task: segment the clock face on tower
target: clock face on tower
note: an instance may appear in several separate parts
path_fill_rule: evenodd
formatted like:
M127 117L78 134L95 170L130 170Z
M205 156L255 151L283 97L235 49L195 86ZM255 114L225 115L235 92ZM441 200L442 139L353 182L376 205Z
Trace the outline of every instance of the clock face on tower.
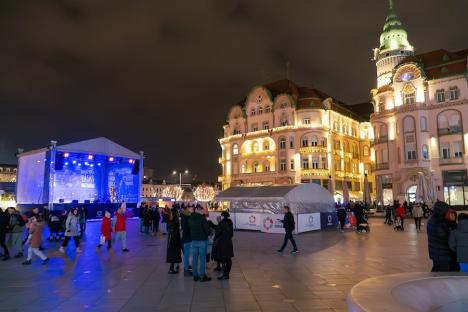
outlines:
M396 77L394 79L398 82L407 82L421 77L421 72L419 68L418 68L413 64L408 64L398 69L394 77Z
M409 81L413 79L414 77L413 73L411 72L406 72L402 74L400 78L401 78L402 81Z

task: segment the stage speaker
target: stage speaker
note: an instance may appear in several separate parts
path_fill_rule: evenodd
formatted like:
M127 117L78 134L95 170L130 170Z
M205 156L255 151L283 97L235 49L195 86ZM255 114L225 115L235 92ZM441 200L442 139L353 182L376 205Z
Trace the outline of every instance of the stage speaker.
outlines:
M64 199L59 199L59 203L64 203Z
M78 205L78 202L80 201L76 200L72 200L72 204L74 205Z
M100 202L99 199L96 199L92 202L95 204L99 203Z
M140 162L139 160L135 160L133 164L132 173L134 175L138 175L139 173L140 166Z
M85 199L84 204L90 204L90 200L86 200Z
M56 152L55 163L55 167L54 167L56 171L63 170L64 162L64 157L63 153L59 152L57 154Z

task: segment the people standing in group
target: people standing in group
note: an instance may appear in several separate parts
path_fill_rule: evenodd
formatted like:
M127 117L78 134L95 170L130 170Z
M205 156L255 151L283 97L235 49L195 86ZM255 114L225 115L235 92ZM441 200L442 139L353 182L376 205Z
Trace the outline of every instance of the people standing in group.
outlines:
M173 207L169 212L167 219L167 230L168 234L167 241L167 247L166 262L170 264L170 267L168 273L171 274L175 274L179 273L179 265L182 261L181 254L182 249L180 233L180 226L178 212L177 208Z
M6 235L8 231L10 219L10 216L8 212L4 211L0 208L0 245L3 249L3 261L9 260L10 259L10 255L9 250L6 244Z
M183 206L182 208L180 221L181 225L182 235L181 241L183 253L184 276L193 276L192 269L190 265L191 243L192 241L190 231L189 219L192 213L190 206Z
M81 238L82 240L86 230L86 224L88 217L88 213L86 208L85 207L81 207L79 211L79 216L80 234L80 240Z
M192 241L192 256L193 260L192 265L193 275L194 281L199 281L204 282L209 281L212 279L206 275L206 256L207 243L208 237L210 230L208 222L204 216L204 209L200 205L196 205L194 213L190 215L189 221L190 233ZM200 265L198 268L198 264Z
M448 224L448 220L451 209L445 202L438 201L434 204L433 213L427 222L428 249L430 258L433 262L432 272L448 272L452 270L451 265L451 250L449 246L449 240L450 230Z
M23 258L23 251L22 242L23 232L25 224L24 220L18 211L13 207L9 207L7 210L10 216L9 220L8 233L9 233L8 244L11 249L15 249L17 253L13 258Z
M337 210L337 215L340 226L340 231L343 232L344 232L344 230L347 214L346 210L343 205L338 205Z
M156 235L158 233L159 229L159 225L161 216L160 213L159 208L157 204L153 204L151 209L152 221L152 231L153 235Z
M230 277L230 273L232 266L232 258L234 257L233 246L232 240L234 231L233 230L233 224L229 217L230 217L229 213L225 211L221 213L222 220L217 224L216 234L213 246L215 251L215 257L221 262L222 266L222 275L218 277L218 280L228 280Z
M421 230L421 223L424 212L421 204L417 203L413 206L413 209L412 214L414 219L416 230L419 231Z
M456 254L458 264L461 272L468 272L468 214L462 213L458 216L458 223L457 228L451 231L449 238L449 245L452 252Z
M126 206L124 201L120 207L119 207L114 216L114 221L113 230L115 234L115 241L121 241L121 245L123 253L124 252L129 252L129 249L127 248L126 233L126 222L127 218L126 211Z
M291 252L292 254L300 252L298 251L296 243L293 236L293 232L295 229L295 222L293 214L290 211L290 207L288 206L284 206L283 210L284 214L284 219L282 220L277 220L283 223L283 228L285 229L285 233L284 240L282 247L277 251L281 253L284 251L289 239L291 242L293 246L293 250Z
M78 233L79 221L79 209L77 208L73 208L68 214L65 225L65 238L59 250L60 252L64 253L67 246L70 240L73 238L74 240L76 251L78 253L82 252L81 251L79 247L79 237Z
M111 214L109 211L105 211L104 217L103 217L100 230L101 235L100 237L100 241L97 247L100 248L103 244L107 243L107 249L110 250L112 246L112 241L111 243L112 237L112 233Z
M404 229L404 221L406 214L406 208L405 210L404 206L399 206L396 210L396 218L399 218L401 222L401 227L403 231ZM406 204L406 201L405 202Z
M42 261L43 266L48 263L49 259L40 249L44 224L42 216L38 215L32 217L30 221L29 228L29 234L28 243L29 243L27 260L21 264L26 265L30 265L32 262L32 257L33 253L37 255Z

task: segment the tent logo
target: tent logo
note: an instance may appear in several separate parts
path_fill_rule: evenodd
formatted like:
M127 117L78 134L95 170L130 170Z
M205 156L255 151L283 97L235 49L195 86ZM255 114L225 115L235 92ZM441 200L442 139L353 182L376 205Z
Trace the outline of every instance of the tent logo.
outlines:
M269 217L268 217L264 219L263 225L264 229L268 231L273 227L274 221Z
M311 215L310 217L309 215L308 221L309 225L313 225L314 221L314 217Z
M255 224L256 222L256 217L253 215L252 214L249 218L249 223L251 224Z
M102 212L103 211L99 210L96 212L96 216L98 217L102 217Z

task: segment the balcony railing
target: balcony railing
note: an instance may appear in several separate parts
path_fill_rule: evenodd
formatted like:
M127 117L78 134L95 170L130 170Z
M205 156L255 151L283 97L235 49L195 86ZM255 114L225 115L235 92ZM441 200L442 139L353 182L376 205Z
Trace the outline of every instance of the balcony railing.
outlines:
M464 158L462 157L452 157L448 158L440 158L439 160L439 164L442 165L460 164L463 164L464 162Z
M375 138L371 141L371 145L374 145L383 143L387 143L388 141L388 136L380 136L382 137Z
M302 170L301 171L301 175L304 176L324 176L328 177L329 175L330 174L328 169L304 169Z
M377 163L373 165L372 166L372 171L387 170L389 169L389 163Z
M439 136L443 135L447 135L456 134L462 133L462 130L460 126L451 126L448 128L439 128L438 131Z
M299 153L302 154L319 153L327 153L327 149L326 147L318 146L311 146L307 147L302 147L299 149Z

